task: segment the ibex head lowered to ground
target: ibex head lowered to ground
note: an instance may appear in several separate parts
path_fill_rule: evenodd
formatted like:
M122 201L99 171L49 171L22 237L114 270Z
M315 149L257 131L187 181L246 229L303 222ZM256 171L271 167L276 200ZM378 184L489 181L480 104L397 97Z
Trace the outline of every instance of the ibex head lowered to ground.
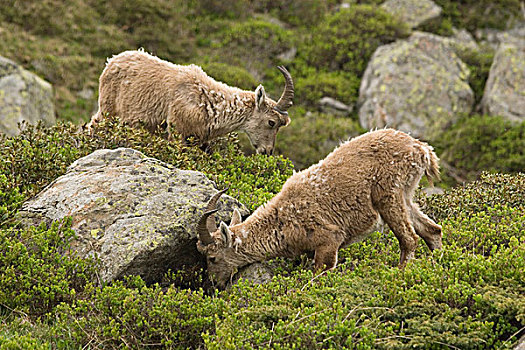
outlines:
M107 116L118 116L120 120L133 126L144 125L153 132L162 127L167 127L169 139L173 137L171 132L176 131L186 140L193 136L203 147L210 140L236 130L245 131L258 153L269 154L273 152L276 135L280 127L288 125L290 121L287 110L291 107L294 95L293 81L289 72L282 66L278 67L285 79L284 91L277 103L267 96L262 85L258 86L255 91L247 91L226 85L211 78L199 67L195 65L184 66L171 63L160 59L143 51L125 51L109 59L106 66L99 79L99 109L88 125L89 129Z
M217 229L213 215L220 192L211 198L198 225L198 250L207 257L209 277L220 287L224 287L239 267L274 257L293 257L306 252L315 252L315 270L335 268L339 248L363 239L373 232L380 218L387 223L398 240L401 252L400 267L404 266L413 256L420 236L431 250L441 248L441 227L419 210L412 198L421 178L425 175L430 179L439 177L438 159L430 146L402 132L390 129L385 129L364 134L343 144L317 164L290 177L277 195L242 222L239 212L235 212L229 226L222 222Z

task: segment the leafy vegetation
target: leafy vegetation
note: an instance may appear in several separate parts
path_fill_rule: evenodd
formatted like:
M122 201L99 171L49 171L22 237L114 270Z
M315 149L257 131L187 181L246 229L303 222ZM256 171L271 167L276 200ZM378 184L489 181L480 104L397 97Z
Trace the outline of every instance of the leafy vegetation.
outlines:
M0 291L0 345L4 348L77 348L85 346L96 348L195 348L225 349L248 348L301 348L424 349L447 348L475 349L486 348L511 349L525 324L525 209L522 199L525 194L524 175L486 175L481 180L438 196L420 198L426 211L443 225L443 249L432 254L421 244L414 260L403 271L396 268L399 250L395 237L389 232L377 232L363 242L354 244L341 251L338 268L316 277L303 260L281 261L277 275L266 285L256 285L243 281L226 291L208 294L201 289L185 289L173 284L166 287L146 285L138 276L98 287L93 274L94 261L80 260L65 252L74 233L68 228L69 222L56 223L50 227L6 228L0 230L0 244L5 254L0 257L2 284Z
M512 125L499 116L466 115L433 142L446 169L453 169L459 178L477 181L445 190L445 194L427 197L419 193L420 207L443 227L443 250L432 253L421 243L414 261L403 270L396 269L399 252L398 242L390 231L375 232L367 239L341 250L337 269L315 277L306 258L278 261L276 275L269 284L255 285L244 281L223 292L207 290L198 273L189 283L175 270L159 284L148 285L137 276L108 284L98 283L96 260L77 258L70 244L76 240L68 219L47 225L24 227L15 221L21 204L63 173L73 161L100 148L130 147L180 168L201 171L252 210L276 194L295 168L302 169L322 158L340 142L362 132L355 115L340 117L315 111L320 97L329 96L348 104L356 103L361 76L376 47L410 35L409 29L377 7L383 0L358 0L345 10L337 0L178 1L160 0L72 0L20 1L8 0L0 3L0 52L53 83L59 123L55 127L25 126L18 137L0 136L0 349L144 348L199 349L273 348L424 349L512 349L525 330L525 190L524 123ZM132 129L112 119L98 125L93 135L87 135L77 124L88 120L96 106L98 79L106 58L121 51L140 47L174 63L198 63L213 77L228 84L251 90L262 83L271 97L279 97L284 81L275 66L284 63L293 75L296 89L291 125L279 132L276 145L279 157L243 154L236 134L215 141L209 154L136 128ZM471 31L510 26L520 12L519 0L473 1L434 0L445 9L441 18L423 28L444 35L451 35L453 26ZM469 82L479 103L494 54L467 49L455 51L471 70Z
M338 117L333 115L320 113L307 113L303 110L296 108L294 111L294 122L287 127L282 129L277 136L276 147L276 151L291 160L297 169L303 169L323 158L342 142L363 132L363 130L355 120L345 117Z
M389 43L399 38L407 37L409 33L408 27L377 7L366 5L353 6L348 9L343 9L336 13L328 16L312 31L312 35L300 48L301 54L309 65L319 69L340 70L361 76L365 69L368 61L378 46Z
M499 116L474 115L463 117L454 125L443 133L435 144L439 148L442 160L454 167L461 178L468 180L475 179L482 171L503 172L511 173L522 171L525 167L525 122L514 124Z
M519 0L498 0L494 1L490 0L465 0L461 1L445 0L435 0L435 3L439 5L443 8L443 16L451 21L457 28L464 28L472 32L479 28L486 29L484 28L507 29L513 26L519 20L521 8Z

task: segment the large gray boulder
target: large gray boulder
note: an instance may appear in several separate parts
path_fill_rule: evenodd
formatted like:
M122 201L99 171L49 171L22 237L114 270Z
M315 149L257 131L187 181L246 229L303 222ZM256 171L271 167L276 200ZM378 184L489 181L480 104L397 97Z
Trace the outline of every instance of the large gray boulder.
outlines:
M512 44L521 47L525 46L525 23L521 22L513 28L503 31L495 29L488 28L484 28L476 30L475 34L478 40L490 46L495 50L497 50L500 44Z
M196 249L196 225L209 198L217 192L213 182L199 172L180 170L158 160L147 157L134 149L121 148L114 150L99 150L73 163L65 174L57 179L34 198L25 203L20 212L21 222L37 224L43 221L49 222L68 216L72 216L72 228L76 231L78 238L72 242L72 249L82 257L98 257L101 263L100 278L105 282L121 278L126 275L140 275L148 283L160 281L167 269L178 270L186 266L205 265L205 260ZM218 219L229 222L234 208L239 208L244 216L249 213L244 206L229 196L223 195L218 203Z
M438 18L441 14L442 8L430 0L386 0L381 6L385 11L395 16L412 28L414 28L432 19Z
M525 44L520 46L513 43L501 43L495 55L489 74L481 104L484 113L492 115L500 115L513 122L519 123L525 120Z
M0 56L0 132L4 133L11 136L19 133L18 123L25 121L31 124L35 124L39 121L42 121L48 125L52 125L56 122L54 110L52 86L47 82L30 72L22 68L12 61Z
M402 40L379 47L373 55L364 74L361 84L358 102L360 125L367 129L387 127L397 128L419 138L430 139L455 122L460 114L471 112L474 101L474 95L468 83L469 71L466 65L458 58L449 42L438 36L429 33L415 32L406 40Z

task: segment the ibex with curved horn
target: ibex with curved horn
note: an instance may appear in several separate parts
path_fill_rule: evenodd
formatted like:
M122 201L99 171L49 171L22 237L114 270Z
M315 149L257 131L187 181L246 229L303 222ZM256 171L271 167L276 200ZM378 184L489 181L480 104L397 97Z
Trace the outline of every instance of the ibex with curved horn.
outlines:
M285 79L284 91L277 102L267 97L263 86L259 85L254 91L245 91L214 80L196 65L182 66L162 60L143 51L125 51L109 59L99 81L99 109L88 125L89 129L108 115L117 116L123 121L133 126L144 125L153 132L162 126L168 129L168 138L172 139L172 129L183 136L184 141L192 136L202 145L219 136L238 130L246 132L257 153L272 154L274 147L276 135L280 127L288 125L290 121L287 110L291 107L294 95L293 81L289 72L282 66L278 67Z
M419 182L424 174L430 179L439 177L438 159L430 146L413 138L402 132L390 129L385 129L368 133L346 142L317 164L290 177L278 194L265 205L260 207L242 223L239 211L235 212L229 227L223 221L217 229L213 215L220 192L210 200L198 227L198 250L207 257L208 273L219 287L224 287L239 267L278 256L291 257L307 252L315 252L315 270L335 268L338 251L341 247L362 240L372 232L381 218L387 223L399 241L401 253L400 266L404 266L408 260L414 257L418 238L422 238L431 250L441 248L441 227L421 212L412 199Z

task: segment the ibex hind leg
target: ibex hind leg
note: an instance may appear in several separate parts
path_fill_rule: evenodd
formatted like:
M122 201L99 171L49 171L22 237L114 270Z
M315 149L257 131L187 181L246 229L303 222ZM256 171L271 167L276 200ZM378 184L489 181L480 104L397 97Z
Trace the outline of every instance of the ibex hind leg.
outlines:
M402 193L398 193L393 196L383 200L380 205L376 208L382 218L388 225L398 240L399 242L401 252L399 266L401 268L405 267L407 262L415 256L415 252L417 245L418 237L412 224L410 218L409 208L406 207L404 198Z
M431 251L437 249L442 249L442 230L441 226L437 224L419 209L419 208L415 203L409 202L408 204L410 209L411 219L415 229L416 234L422 238L425 242Z

